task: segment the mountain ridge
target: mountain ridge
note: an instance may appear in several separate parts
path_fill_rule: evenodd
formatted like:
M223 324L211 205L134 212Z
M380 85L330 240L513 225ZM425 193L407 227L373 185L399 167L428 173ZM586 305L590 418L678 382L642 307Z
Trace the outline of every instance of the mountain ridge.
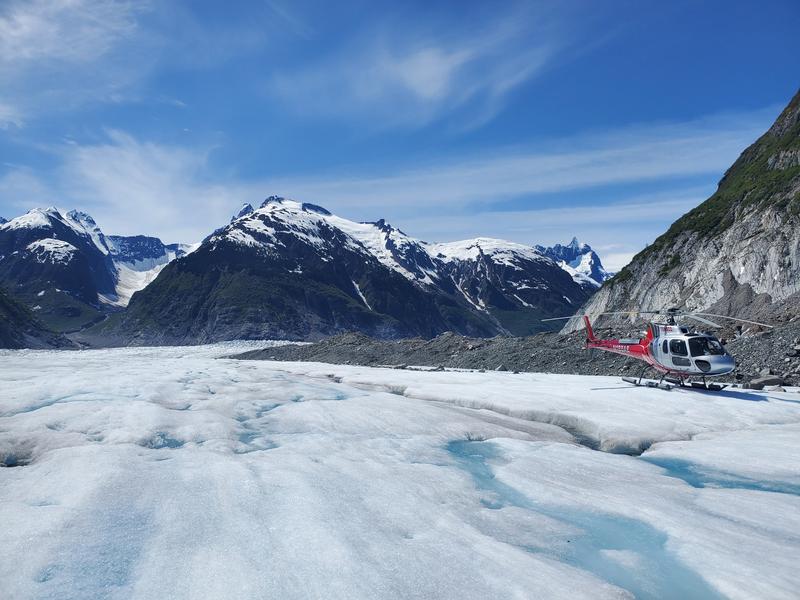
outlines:
M169 264L150 285L133 298L126 314L99 329L119 339L131 338L136 343L192 343L234 338L281 337L292 339L316 339L345 331L361 331L377 337L431 337L448 330L479 336L529 333L543 329L539 319L579 306L589 294L554 262L532 247L484 238L446 244L429 244L411 237L385 221L357 222L344 219L319 206L272 195L251 212L246 204L229 224L208 236L196 251ZM444 252L460 245L472 250L456 260Z

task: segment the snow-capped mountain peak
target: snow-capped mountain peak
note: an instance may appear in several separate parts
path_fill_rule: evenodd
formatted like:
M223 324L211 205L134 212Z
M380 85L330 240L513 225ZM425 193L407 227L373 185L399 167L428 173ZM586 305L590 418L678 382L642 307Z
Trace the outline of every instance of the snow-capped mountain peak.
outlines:
M107 240L95 221L90 215L82 211L70 210L66 215L66 221L76 230L89 236L92 240L94 244L102 253L107 255L109 251Z
M580 242L577 237L573 237L569 244L565 245L557 244L551 247L537 245L536 249L544 255L552 259L571 275L576 282L585 287L598 288L613 275L605 270L598 255L588 244Z
M29 229L34 229L47 228L52 226L51 219L55 218L62 219L56 208L51 207L47 209L35 208L20 216L14 218L0 225L4 230Z
M534 247L505 240L484 237L447 243L428 243L415 239L381 219L374 222L355 222L335 215L323 207L276 196L269 196L258 209L232 223L211 236L211 240L226 240L241 246L251 247L267 255L281 255L287 247L299 241L312 246L323 260L331 260L335 246L342 244L350 249L376 259L382 264L418 285L439 286L444 282L454 283L453 273L463 267L464 263L481 263L482 266L467 268L472 271L500 268L521 273L557 268L553 259ZM537 278L514 283L521 289L546 289L546 278ZM576 248L588 247L575 240ZM467 297L471 304L478 305L472 296ZM519 303L528 304L517 296ZM476 271L468 277L477 277Z
M432 254L449 262L456 261L477 260L482 256L491 256L497 261L504 262L513 267L513 259L519 257L534 261L549 261L536 248L505 240L493 238L480 237L452 242L427 244L427 246Z
M253 214L254 210L253 206L249 203L244 203L237 213L231 218L231 222L248 215Z
M375 222L356 222L335 215L323 207L278 196L268 196L258 209L232 223L211 236L211 240L227 240L240 245L252 247L267 254L279 254L289 245L299 241L312 247L325 260L331 260L336 247L341 245L373 258L412 281L431 284L436 274L436 266L420 241L414 239L382 220Z
M92 217L85 212L72 210L64 214L56 207L52 206L47 208L35 208L20 216L0 225L7 230L20 230L24 229L35 230L44 229L55 233L46 237L58 237L59 233L62 235L66 232L61 228L65 227L75 235L88 239L102 254L108 254L108 247L104 235Z

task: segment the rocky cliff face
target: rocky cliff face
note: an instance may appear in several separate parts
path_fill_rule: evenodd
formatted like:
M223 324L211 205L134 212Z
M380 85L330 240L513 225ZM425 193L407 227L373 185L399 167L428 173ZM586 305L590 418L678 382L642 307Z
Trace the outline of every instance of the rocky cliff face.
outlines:
M724 175L715 194L674 223L669 230L634 258L631 263L605 284L580 312L594 313L634 309L656 309L674 306L763 320L780 321L793 319L800 304L800 160L800 95L798 92L767 132L745 151ZM565 330L571 330L581 325L571 322Z

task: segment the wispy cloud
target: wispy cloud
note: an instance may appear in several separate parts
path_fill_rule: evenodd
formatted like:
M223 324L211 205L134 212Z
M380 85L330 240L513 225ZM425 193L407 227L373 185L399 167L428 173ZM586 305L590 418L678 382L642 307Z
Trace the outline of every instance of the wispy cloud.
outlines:
M219 64L239 54L261 46L267 37L259 23L243 22L239 13L229 22L220 23L201 19L193 12L191 3L148 0L5 0L0 6L0 127L12 125L20 127L34 118L72 111L88 105L107 103L141 102L148 97L147 79L158 70L178 66L183 69L200 69ZM155 91L149 100L163 103L163 94ZM170 28L170 23L181 23L179 28Z
M8 104L0 103L0 129L8 129L13 126L19 128L23 126L22 115L18 109Z
M512 12L489 21L483 29L459 30L452 17L437 30L420 31L416 24L408 22L379 26L372 34L355 39L322 58L279 73L270 80L269 92L284 100L288 107L304 114L331 116L370 116L376 128L399 125L420 126L463 109L465 114L460 115L462 125L474 126L490 120L501 108L508 94L543 70L565 41L556 31L551 15Z
M525 243L565 241L575 234L599 245L611 246L620 261L650 241L673 220L708 196L721 173L773 118L777 108L746 114L719 116L687 123L653 125L555 140L526 151L519 148L419 167L410 166L393 173L308 178L304 177L243 180L214 169L211 146L201 148L151 143L118 131L109 131L105 142L89 145L65 144L56 149L62 163L44 185L28 172L11 171L0 183L0 198L31 198L46 190L63 203L88 209L108 231L118 233L155 233L169 240L198 240L223 223L242 201L256 202L272 192L320 204L346 217L365 220L386 217L411 234L425 239L443 241L482 235L506 238ZM560 200L558 209L542 206L536 195L583 190L585 198L592 190L635 185L637 192L622 191L615 201L574 204ZM522 199L514 210L504 210L503 203L512 199ZM685 183L699 175L707 176L709 184Z
M64 150L64 161L57 175L58 185L73 204L87 207L107 231L125 234L148 232L162 236L167 240L198 240L225 221L242 198L257 195L254 189L229 181L210 180L206 177L210 148L188 148L143 142L127 134L110 130L106 144L70 147Z
M609 203L598 202L577 206L566 205L556 208L537 208L510 211L480 210L473 213L459 213L440 219L425 216L402 220L403 230L423 239L449 241L480 236L495 237L527 244L542 244L567 243L573 235L592 245L600 254L607 268L617 270L629 262L630 258L664 231L669 224L708 197L713 188L700 186L687 187L664 184L655 191Z
M4 82L0 94L0 103L15 116L13 120L18 126L41 110L68 109L88 100L108 99L124 90L150 63L148 43L139 26L139 19L151 10L151 2L144 0L12 0L0 6L0 78ZM131 45L135 42L137 46L135 60Z
M411 213L440 206L449 211L461 206L489 205L519 197L612 185L705 174L721 174L747 145L753 142L777 114L777 107L750 113L723 115L682 123L644 125L611 132L587 134L542 142L535 148L496 149L481 155L403 169L380 175L357 175L271 180L272 186L315 202L324 203L347 212L361 209Z
M22 62L37 62L45 60L55 60L64 64L72 64L93 61L112 50L121 40L131 37L137 30L136 16L147 9L150 3L145 1L95 0L29 0L25 2L8 2L0 15L0 65L18 68Z

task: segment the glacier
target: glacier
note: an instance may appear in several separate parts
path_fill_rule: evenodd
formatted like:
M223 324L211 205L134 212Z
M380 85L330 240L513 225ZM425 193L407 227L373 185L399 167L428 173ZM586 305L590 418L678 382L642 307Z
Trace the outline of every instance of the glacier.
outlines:
M796 560L800 546L800 397L796 391L668 391L628 386L616 378L503 372L425 371L231 359L231 353L275 343L251 342L204 346L70 351L0 351L0 589L7 598L593 598L796 598Z

